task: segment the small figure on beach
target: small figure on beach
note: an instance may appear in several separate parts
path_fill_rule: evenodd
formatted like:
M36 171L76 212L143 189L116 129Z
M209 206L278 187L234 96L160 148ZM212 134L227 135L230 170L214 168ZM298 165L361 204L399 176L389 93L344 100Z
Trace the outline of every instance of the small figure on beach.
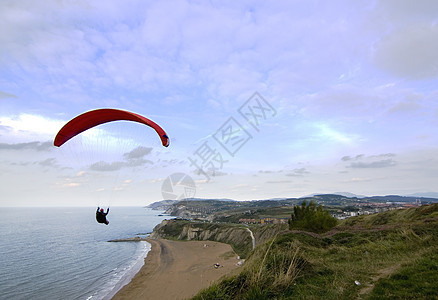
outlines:
M108 225L109 223L109 222L106 218L106 216L109 212L109 206L107 209L106 213L105 213L103 208L97 207L96 214L96 219L98 223L102 223Z

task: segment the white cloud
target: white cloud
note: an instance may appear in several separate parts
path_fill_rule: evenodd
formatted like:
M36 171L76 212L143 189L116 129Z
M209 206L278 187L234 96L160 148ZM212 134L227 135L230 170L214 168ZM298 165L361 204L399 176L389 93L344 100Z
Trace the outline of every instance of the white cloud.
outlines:
M411 79L415 79L434 78L438 76L438 25L431 25L419 25L407 28L403 28L391 33L380 41L376 46L377 48L375 56L376 63L382 68L396 76Z
M49 139L53 139L59 129L64 125L64 121L49 118L38 115L28 114L24 113L14 117L4 116L0 116L0 125L8 127L8 130L6 134L7 137L16 140L28 141L30 140L41 139L45 140Z
M319 131L316 134L317 137L323 140L329 140L334 142L348 144L353 144L351 143L356 142L360 139L355 135L349 134L346 134L332 128L326 124L315 124L315 128Z
M349 183L347 182L351 182L358 183L371 181L371 179L367 178L354 177L352 178L351 178L345 181L345 182Z
M50 150L53 146L53 144L49 141L47 142L28 142L11 144L7 143L0 143L0 150L14 150L18 151L25 150L46 151Z
M67 183L62 186L64 187L78 187L82 184L74 182L69 182L71 183Z
M348 168L382 168L393 167L397 165L397 161L393 158L396 156L394 153L387 153L383 154L366 156L364 154L360 154L353 157L349 156L345 156L340 159L345 162L349 162Z
M438 2L434 0L387 0L383 1L378 1L375 12L380 18L394 26L400 26L413 24L420 22L431 22L437 19Z

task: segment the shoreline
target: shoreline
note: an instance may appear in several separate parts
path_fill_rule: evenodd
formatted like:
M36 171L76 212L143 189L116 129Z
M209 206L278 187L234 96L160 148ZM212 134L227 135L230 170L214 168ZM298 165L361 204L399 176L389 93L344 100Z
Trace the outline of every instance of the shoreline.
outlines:
M129 238L125 239L111 240L107 242L130 242L134 241L139 242L146 245L144 253L139 258L135 263L120 279L113 287L101 300L109 300L113 298L124 286L128 285L145 264L145 261L153 246L144 238L138 239Z
M111 299L186 299L192 297L215 281L239 268L238 263L237 255L228 244L210 241L179 241L159 239L146 239L147 242L151 244L151 249L144 260L144 264L131 280L114 294ZM221 266L217 268L213 267L217 262Z

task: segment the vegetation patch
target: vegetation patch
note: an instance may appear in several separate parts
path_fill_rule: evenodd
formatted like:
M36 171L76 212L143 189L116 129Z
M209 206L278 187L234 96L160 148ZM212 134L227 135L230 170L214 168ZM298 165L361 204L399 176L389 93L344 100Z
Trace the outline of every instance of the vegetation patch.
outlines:
M301 205L295 205L289 221L290 229L300 229L309 231L319 233L327 232L337 224L337 219L331 216L331 214L320 205L319 206L313 201L308 202L303 201Z
M438 299L438 247L430 253L409 263L405 264L396 272L388 277L379 279L371 293L368 299Z

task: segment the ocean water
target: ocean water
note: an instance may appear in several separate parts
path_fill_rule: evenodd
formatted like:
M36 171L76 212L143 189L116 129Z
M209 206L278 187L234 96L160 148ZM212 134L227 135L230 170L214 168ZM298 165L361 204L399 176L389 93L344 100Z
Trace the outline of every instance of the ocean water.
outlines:
M148 242L108 242L108 240L139 236L144 236L164 219L170 217L158 216L161 212L139 207L112 207L107 217L110 223L108 226L95 222L95 208L0 208L0 299L82 299L86 300L109 299L120 288L132 278L142 265L150 246Z

